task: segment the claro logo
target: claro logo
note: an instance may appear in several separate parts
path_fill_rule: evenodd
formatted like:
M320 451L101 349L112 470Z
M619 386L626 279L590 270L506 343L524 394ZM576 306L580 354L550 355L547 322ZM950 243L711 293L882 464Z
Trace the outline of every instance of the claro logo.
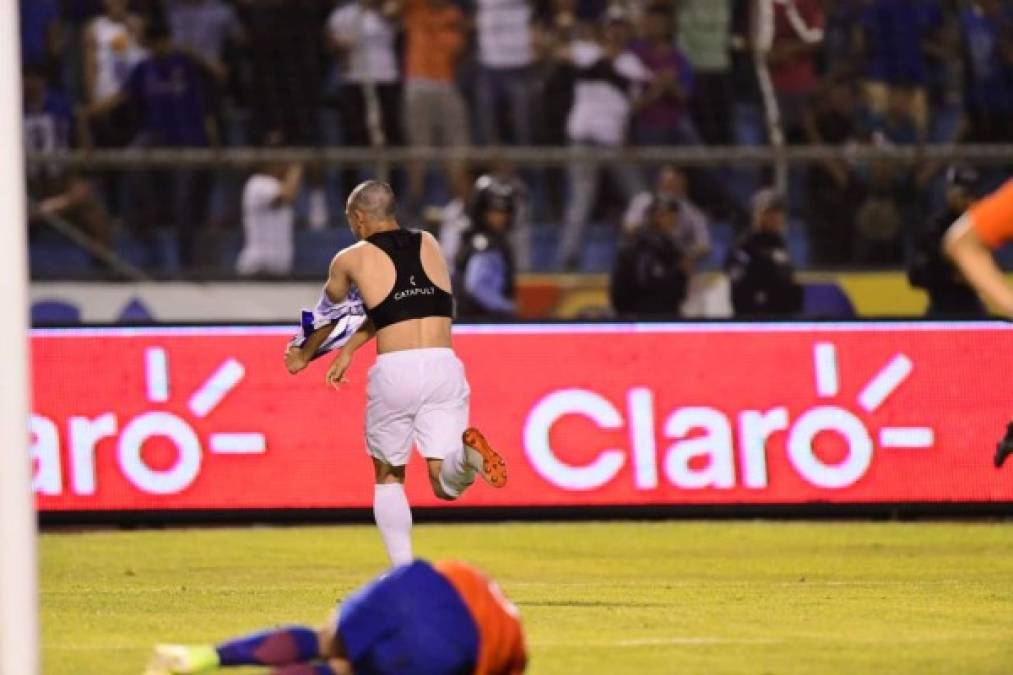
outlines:
M191 421L174 413L162 410L151 410L124 421L114 412L107 412L94 417L70 416L67 420L66 438L69 445L69 487L73 494L83 496L95 495L97 488L95 457L97 444L104 439L115 438L118 465L125 478L141 492L159 495L177 494L189 487L198 476L203 458L204 446ZM35 464L33 487L38 494L59 496L65 490L60 457L60 439L56 421L34 413L30 418L31 454ZM195 419L206 418L245 377L245 369L239 361L229 357L189 396L187 408ZM149 403L157 404L169 401L170 384L167 353L164 348L156 347L145 350L146 395ZM207 436L207 446L212 454L261 454L267 451L265 434L253 432L213 432ZM175 461L168 467L153 467L144 458L143 449L146 442L155 437L164 437L175 447Z
M669 413L660 427L664 439L673 441L663 456L660 468L671 485L684 489L729 489L737 486L734 437L736 433L742 486L759 490L768 486L767 441L775 433L785 431L788 460L799 476L816 487L831 489L847 488L862 478L869 468L875 449L926 449L934 446L934 430L926 427L888 427L873 433L853 411L838 405L814 405L792 420L783 405L765 410L742 410L734 420L715 408L699 406L677 408ZM656 446L654 393L647 387L633 387L627 391L625 412L595 391L573 388L554 391L537 402L526 419L523 435L526 456L538 473L550 483L567 490L594 490L615 479L629 459L636 489L651 490L659 486L659 455ZM630 447L603 449L592 461L580 466L564 463L551 448L550 433L558 420L570 415L584 416L603 430L620 430L627 427ZM862 388L856 404L867 413L875 412L912 373L913 363L905 354L897 354ZM816 343L813 350L816 395L820 398L832 398L839 392L836 346L830 343ZM814 439L823 432L834 432L843 438L848 449L842 460L829 464L814 452Z

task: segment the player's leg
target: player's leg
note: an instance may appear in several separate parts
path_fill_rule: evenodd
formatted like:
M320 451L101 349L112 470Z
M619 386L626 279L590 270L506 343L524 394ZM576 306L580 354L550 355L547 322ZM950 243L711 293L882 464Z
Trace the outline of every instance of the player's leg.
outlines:
M506 464L477 429L467 429L469 413L470 390L461 361L452 352L448 351L433 355L426 365L426 402L420 409L414 420L415 437L421 453L427 460L431 484L436 497L449 500L456 499L473 483L477 474L495 487L502 487L506 481Z
M145 675L170 675L208 672L223 667L255 665L280 666L271 671L271 675L352 675L343 643L338 635L339 613L335 611L321 628L315 629L304 626L290 626L243 636L215 645L158 645Z
M996 468L1001 468L1009 456L1013 454L1013 420L1008 425L1005 437L999 441L994 458L994 464Z
M412 438L412 426L417 404L417 389L408 378L403 378L403 358L385 354L380 356L368 375L365 432L366 447L373 460L375 473L375 482L373 508L374 516L392 566L408 563L413 559L411 541L412 516L404 489L405 469L410 453Z
M209 672L219 668L250 665L287 666L312 662L332 657L330 644L322 639L321 632L305 626L287 626L279 629L259 632L236 638L217 645L157 645L145 675L171 675Z
M374 457L375 479L373 510L375 520L392 566L405 564L413 560L411 537L412 523L412 516L404 488L405 466L394 466Z

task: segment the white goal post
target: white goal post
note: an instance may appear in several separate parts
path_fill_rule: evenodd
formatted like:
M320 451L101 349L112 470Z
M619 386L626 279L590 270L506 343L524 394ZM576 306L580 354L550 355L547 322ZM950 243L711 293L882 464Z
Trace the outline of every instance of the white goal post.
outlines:
M4 360L0 386L0 538L0 675L37 675L39 671L39 637L36 550L36 530L28 449L29 377L25 180L22 135L22 102L18 3L11 0L0 3L0 147L5 155L0 167L0 204L7 212L0 224L0 338L0 354Z

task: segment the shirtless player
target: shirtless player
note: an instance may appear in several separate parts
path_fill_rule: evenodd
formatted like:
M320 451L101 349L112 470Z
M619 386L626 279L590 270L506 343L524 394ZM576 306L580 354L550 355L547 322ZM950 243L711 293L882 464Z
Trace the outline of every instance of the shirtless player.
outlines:
M984 299L990 300L1006 318L1013 319L1013 288L1006 281L992 254L993 250L1013 240L1013 178L993 193L975 204L949 228L944 240L944 247L947 254ZM1003 439L998 443L994 457L994 465L999 469L1013 452L1013 421L1010 421Z
M352 191L346 205L346 219L359 242L339 252L333 259L324 292L329 301L342 302L354 284L363 298L368 320L336 356L325 377L328 385L339 387L357 349L376 336L378 357L368 376L365 442L375 468L374 516L393 566L413 560L411 537L412 516L404 491L405 470L413 442L427 461L431 485L437 497L451 501L459 497L479 473L492 487L504 487L507 477L505 461L492 449L478 429L467 428L470 390L462 364L451 348L453 303L449 273L436 240L427 233L401 229L396 220L394 196L389 184L367 180ZM290 347L284 358L291 373L301 371L330 330L327 326L312 334L301 348Z

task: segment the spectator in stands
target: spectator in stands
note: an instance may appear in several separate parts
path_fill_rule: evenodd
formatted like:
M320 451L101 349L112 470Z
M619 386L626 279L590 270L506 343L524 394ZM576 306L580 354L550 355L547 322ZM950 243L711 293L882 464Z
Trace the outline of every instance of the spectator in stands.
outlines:
M643 37L632 44L631 50L651 72L653 84L639 102L633 124L635 140L641 145L697 145L702 143L689 110L689 103L694 84L694 76L688 60L675 45L673 38L673 18L670 8L666 4L656 3L648 7L642 18L641 33Z
M143 25L140 17L130 12L128 8L128 0L104 0L104 13L90 20L84 27L83 82L87 103L98 104L112 99L123 89L133 69L146 55L142 45ZM124 145L130 141L135 130L130 112L127 108L109 110L107 115L95 120L92 132L94 142L100 147Z
M847 75L853 77L859 77L863 58L863 37L860 19L864 9L863 4L849 0L824 0L824 8L826 16L826 23L822 54L822 70L827 76L836 77Z
M1013 115L1013 8L996 0L981 0L968 3L961 13L963 39L966 51L966 97L969 141L981 143L1005 143L1013 141L1013 124L1009 123Z
M219 83L224 83L229 75L225 60L225 50L230 41L238 44L245 36L235 9L223 0L167 0L166 15L171 28L172 39L175 45L203 64Z
M967 210L977 198L980 179L977 171L970 167L953 166L948 169L946 176L946 204L942 211L935 216L918 238L908 271L908 278L912 286L926 290L930 301L926 316L931 317L951 316L984 317L987 313L974 289L943 251L943 243L946 232Z
M654 190L642 192L636 196L630 202L623 219L623 229L625 233L631 234L648 223L652 207L658 200L677 205L677 226L673 232L677 243L684 256L684 262L687 273L692 277L698 264L711 254L711 241L707 218L703 211L690 200L687 190L687 182L685 174L676 167L669 165L662 168L658 175Z
M509 318L516 314L515 289L515 268L513 251L509 239L509 230L516 214L519 196L511 183L500 181L491 176L482 176L476 183L470 211L470 227L462 235L460 249L457 253L454 268L455 295L458 315L463 318Z
M952 5L944 5L942 22L935 39L925 44L928 89L931 112L928 141L932 143L956 143L964 133L965 103L965 81L966 77L965 54L959 9ZM936 173L941 165L932 166L932 172Z
M343 139L346 145L382 148L402 145L402 122L400 113L402 98L396 50L398 8L396 4L384 3L380 0L359 0L336 7L328 20L327 35L329 46L341 64L342 85L339 94L339 101ZM359 182L358 170L353 167L345 171L344 184L348 189Z
M21 58L23 67L38 69L45 73L51 84L59 82L65 39L60 18L60 8L57 0L19 0L20 16Z
M706 144L729 144L731 140L734 100L731 69L731 52L732 0L682 0L678 5L678 44L682 47L694 73L694 85L690 105L695 125Z
M843 159L836 158L823 160L811 166L808 173L808 229L810 262L819 265L841 265L851 261L856 211L862 199L862 181L856 166ZM842 147L863 141L863 131L861 124L862 112L851 76L842 73L831 78L824 89L813 98L804 115L804 125L807 143Z
M508 230L516 268L521 271L530 270L531 222L531 202L529 189L512 165L504 161L497 161L489 172L479 177L466 197L452 199L446 206L427 210L426 219L437 234L442 252L451 270L456 264L464 234L472 225L476 196L486 190L489 185L493 186L495 192L511 194L512 216Z
M688 281L684 253L677 242L680 207L679 203L666 197L659 197L653 201L649 209L647 223L625 236L614 265L610 281L610 296L613 308L621 316L636 318L678 318L687 293Z
M27 185L30 202L30 220L57 216L80 228L97 244L108 246L110 239L110 224L105 210L88 177L54 166L30 167L27 173ZM75 135L78 147L89 147L88 127L75 119L71 103L66 97L50 88L47 82L47 70L41 66L26 69L23 74L23 94L24 98L23 125L26 150L33 153L48 153L71 149Z
M482 112L478 116L478 129L482 142L489 144L500 144L507 140L520 145L530 145L533 140L532 124L533 66L535 58L534 43L533 11L530 0L477 0L476 19L479 69L475 92L477 109ZM501 111L508 112L510 134L501 133Z
M577 82L567 124L567 132L571 144L586 147L620 148L625 144L630 115L651 92L644 93L652 79L651 72L630 49L630 26L625 11L617 5L608 10L599 39L592 41L576 40L559 55L570 61L576 69ZM588 162L573 162L569 169L569 192L560 252L561 263L564 269L573 270L578 267L582 236L598 194L598 167ZM642 179L636 168L626 163L620 162L604 166L629 199L642 190Z
M725 264L725 269L730 279L732 304L736 318L792 316L802 311L803 289L797 281L785 238L787 222L785 199L773 189L763 189L753 197L753 229L741 238L729 254Z
M278 131L286 142L295 146L316 147L320 140L319 113L322 88L321 66L323 53L321 26L325 26L330 4L319 0L244 0L242 11L248 37L246 56L251 78L251 89L246 95L251 114L252 138L263 138ZM305 179L309 185L307 221L311 229L321 229L329 225L329 212L320 171L309 171Z
M568 114L572 106L574 89L576 82L576 71L570 61L557 58L559 52L587 30L587 26L577 16L576 0L549 0L544 16L535 23L535 43L538 57L535 88L538 93L534 104L535 116L538 122L534 128L534 142L540 145L561 146L567 143L566 124ZM549 220L560 221L565 210L566 177L565 170L555 167L549 167L542 173L544 184L544 210Z
M163 147L192 148L209 147L216 139L216 127L207 107L208 76L202 65L173 45L168 24L159 20L147 27L148 56L135 66L120 92L90 107L89 115L98 119L128 102L136 105L140 112L140 130L133 142L136 147L153 148ZM156 258L164 253L155 246L153 228L165 227L174 229L178 238L180 263L190 268L195 261L197 232L204 226L207 213L209 183L206 171L200 169L180 168L139 172L134 190L139 202L138 223Z
M237 261L236 270L240 276L258 276L283 277L291 274L294 254L293 230L294 218L293 203L300 192L303 170L299 164L269 163L258 170L248 179L243 192L242 201L244 244ZM266 145L278 145L281 135L276 135Z
M753 47L756 57L766 66L759 70L761 91L767 113L769 134L784 134L788 140L800 139L803 110L808 100L818 86L817 57L822 48L825 22L819 0L758 0L755 9Z
M926 51L929 44L938 39L943 17L939 0L871 0L862 15L863 38L866 55L866 94L869 106L873 113L882 115L889 106L890 92L899 89L903 91L912 99L910 103L917 125L919 142L927 138L929 119L927 91Z
M456 68L465 47L465 18L463 12L448 0L405 0L402 12L405 35L405 93L404 112L408 144L417 147L448 146L461 148L469 143L469 123L466 105L455 84ZM423 200L425 185L425 164L415 163L409 170L409 204L418 205ZM467 190L466 168L463 162L451 161L447 169L448 184L455 194Z
M891 160L875 160L868 165L867 196L856 215L855 260L863 264L891 264L901 262L903 255L904 223L914 220L917 205L916 172L910 167ZM871 116L869 133L873 143L883 147L913 145L918 142L920 133L914 109L915 102L907 89L894 87L889 90L887 109L883 114Z

